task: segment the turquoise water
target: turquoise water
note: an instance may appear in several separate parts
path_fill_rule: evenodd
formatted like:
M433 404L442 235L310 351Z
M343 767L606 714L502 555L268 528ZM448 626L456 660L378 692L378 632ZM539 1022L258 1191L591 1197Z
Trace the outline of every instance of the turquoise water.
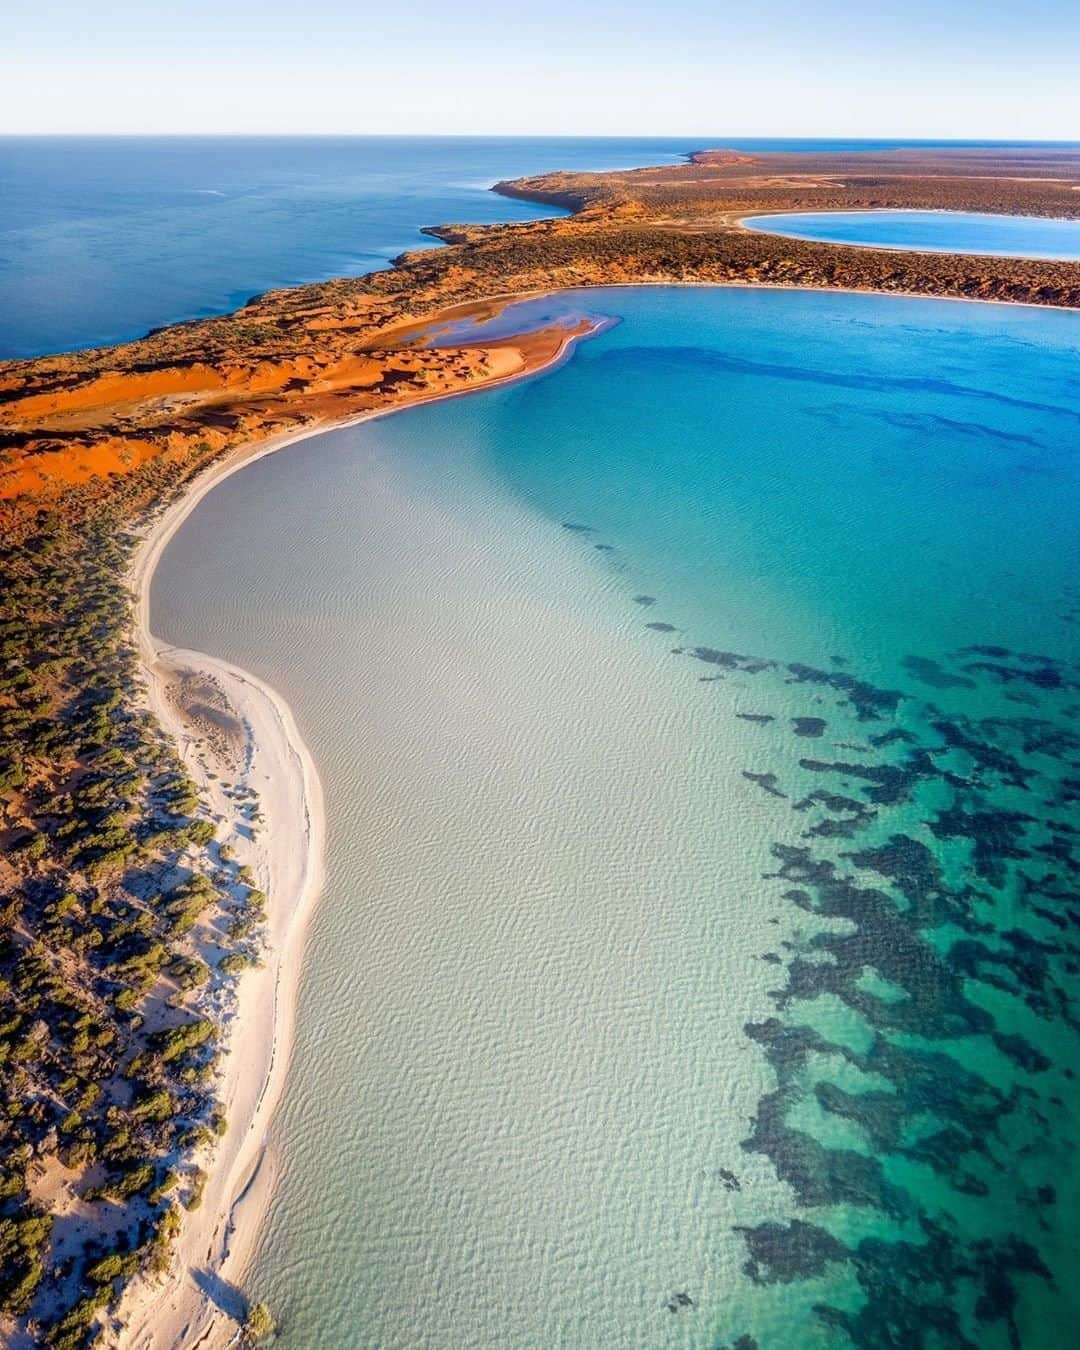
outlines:
M1062 219L949 211L869 210L855 211L802 212L756 216L746 220L747 227L762 232L825 242L925 251L1056 260L1080 260L1080 219Z
M651 287L566 294L557 305L619 319L550 375L319 437L244 469L207 497L171 543L153 584L153 628L165 638L229 657L273 682L291 701L327 786L329 880L308 944L295 1060L274 1135L278 1188L249 1286L273 1305L286 1346L848 1347L1059 1347L1077 1335L1077 896L1080 322L1069 312L858 295ZM522 305L511 320L550 310L551 300Z

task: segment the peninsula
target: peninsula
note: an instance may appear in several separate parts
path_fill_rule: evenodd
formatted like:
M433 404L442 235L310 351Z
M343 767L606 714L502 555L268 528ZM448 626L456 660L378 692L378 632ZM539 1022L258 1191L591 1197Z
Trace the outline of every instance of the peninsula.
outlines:
M146 626L146 593L158 553L198 496L241 462L324 428L522 376L555 362L588 325L462 343L432 335L453 319L491 315L518 296L570 287L667 283L833 288L1080 308L1080 263L916 253L808 242L750 231L740 222L758 212L885 207L1080 216L1080 152L1042 150L745 155L710 149L675 167L606 174L557 174L497 184L497 192L553 205L571 214L523 224L431 227L443 247L404 254L388 271L264 294L230 315L174 325L123 345L0 364L0 635L5 660L0 675L0 1075L5 1111L0 1140L0 1302L8 1341L76 1348L98 1335L104 1344L224 1344L246 1318L252 1337L265 1327L265 1309L237 1306L226 1318L204 1290L237 1267L254 1231L249 1205L266 1183L260 1143L287 1064L302 924L319 887L322 825L319 780L280 699L247 675L194 653L160 650Z
M571 215L514 225L435 225L425 231L447 247L403 254L388 271L265 293L230 315L174 325L124 345L0 364L0 496L6 519L43 500L85 501L152 460L191 470L237 445L469 388L543 364L560 345L549 333L484 347L418 348L417 328L461 307L495 303L525 293L581 286L671 282L840 288L1072 307L1080 305L1080 263L901 252L790 239L745 229L740 222L749 215L822 209L942 209L1069 217L1080 216L1080 153L1073 151L977 151L746 155L710 149L684 165L607 174L554 174L496 184L496 192L562 208Z

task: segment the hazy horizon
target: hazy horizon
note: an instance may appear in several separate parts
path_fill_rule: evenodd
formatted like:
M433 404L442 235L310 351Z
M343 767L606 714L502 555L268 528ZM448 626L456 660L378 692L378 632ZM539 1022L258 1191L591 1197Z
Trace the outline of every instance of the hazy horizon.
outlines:
M523 13L483 0L461 13L421 0L403 22L379 6L315 0L302 13L284 0L238 0L228 6L197 0L169 14L128 0L106 0L91 11L69 0L17 6L4 22L9 65L0 98L0 134L489 134L491 121L506 135L653 135L757 137L843 138L856 125L862 138L1033 140L1080 139L1080 84L1075 77L1075 53L1080 47L1080 8L1060 0L1033 0L1019 17L1013 5L958 0L947 7L916 0L901 14L868 11L849 0L825 0L809 13L794 0L774 0L753 15L740 6L681 0L628 13L612 0L581 6L557 0Z
M328 131L238 131L222 129L216 130L116 131L56 130L0 131L0 139L160 140L165 139L309 140L330 139L413 140L485 140L526 141L564 140L593 141L683 141L701 138L702 148L722 148L729 142L734 144L767 141L814 144L828 142L890 145L895 142L929 146L941 144L982 147L1011 146L1051 146L1074 147L1080 144L1080 137L930 136L910 136L901 131L870 136L831 134L733 133L700 131L636 132L546 131L512 132L419 130L406 132Z

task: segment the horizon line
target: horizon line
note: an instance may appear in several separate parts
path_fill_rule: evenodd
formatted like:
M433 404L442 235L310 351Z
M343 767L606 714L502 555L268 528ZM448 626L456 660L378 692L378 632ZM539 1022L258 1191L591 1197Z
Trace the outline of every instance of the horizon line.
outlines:
M332 137L351 139L474 139L511 141L532 139L647 140L687 140L706 139L714 142L756 140L798 141L848 141L866 143L903 141L914 144L1050 145L1079 146L1080 137L1022 137L983 135L928 135L881 134L872 136L830 133L792 135L780 133L722 133L714 135L700 132L561 132L528 131L495 133L484 131L428 131L382 132L333 130L212 130L125 131L107 130L34 130L12 131L0 130L0 139L36 138L99 139L243 138L252 139L286 138L309 139Z

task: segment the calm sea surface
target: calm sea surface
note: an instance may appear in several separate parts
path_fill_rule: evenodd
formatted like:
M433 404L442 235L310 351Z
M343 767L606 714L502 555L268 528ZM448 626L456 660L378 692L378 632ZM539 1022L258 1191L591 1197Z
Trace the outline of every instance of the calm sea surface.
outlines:
M296 1056L273 1136L280 1182L249 1288L272 1304L286 1347L595 1347L796 1350L812 1347L1060 1347L1077 1339L1077 801L1080 796L1080 481L1080 316L1072 313L860 295L658 288L570 294L559 305L621 319L549 375L316 438L244 469L205 498L169 546L153 584L154 631L250 667L288 697L322 772L329 810L328 883L308 940Z
M709 142L753 150L891 148L920 142L741 140L719 135L714 138L324 138L61 137L0 138L0 359L113 342L140 335L153 326L230 310L261 290L379 269L402 250L434 244L419 227L455 221L517 220L552 214L552 209L493 196L487 189L499 179L561 169L592 170L669 163Z
M1080 260L1080 218L1074 220L944 211L871 210L859 211L813 212L758 216L746 221L749 227L763 232L826 242L929 251L1058 260Z
M262 290L380 269L402 250L436 245L419 228L439 223L528 219L553 214L552 209L498 197L487 191L495 180L557 168L600 169L672 162L696 144L658 139L356 138L64 138L0 138L0 358L119 341L172 321L228 311Z

